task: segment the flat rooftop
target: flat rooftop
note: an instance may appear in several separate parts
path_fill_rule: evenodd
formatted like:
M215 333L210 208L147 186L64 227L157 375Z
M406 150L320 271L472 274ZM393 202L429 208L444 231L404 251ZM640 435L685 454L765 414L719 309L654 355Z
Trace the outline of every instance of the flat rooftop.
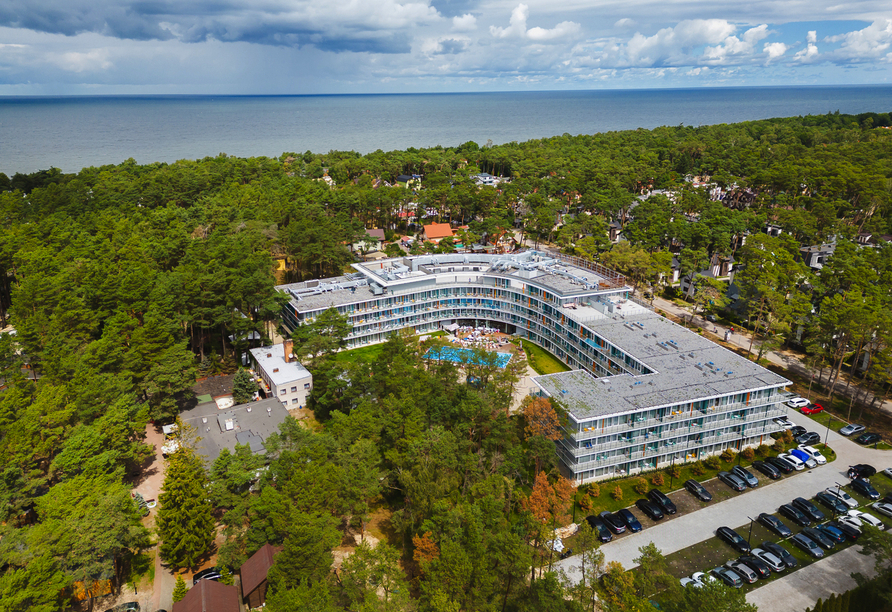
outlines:
M250 350L251 355L275 385L280 385L311 378L311 374L301 363L294 359L286 363L284 357L284 344L280 343L275 345L255 348Z
M272 434L278 432L279 426L289 415L287 410L278 399L270 398L221 410L213 402L201 404L180 414L182 422L194 426L199 437L198 450L212 465L225 447L234 452L236 444L249 444L253 453L261 453L265 451L264 442Z
M598 378L582 370L533 377L536 383L565 406L577 420L624 414L651 408L674 405L699 399L790 384L788 380L687 329L645 309L641 309L632 317L603 317L588 321L585 325L605 339L653 370L653 374L633 376L627 374Z

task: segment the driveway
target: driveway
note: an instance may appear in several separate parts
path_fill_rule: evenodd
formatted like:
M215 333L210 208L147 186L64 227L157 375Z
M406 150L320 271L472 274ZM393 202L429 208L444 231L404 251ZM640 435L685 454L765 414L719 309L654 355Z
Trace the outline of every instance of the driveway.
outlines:
M815 468L750 491L744 494L673 519L635 534L624 536L601 546L606 562L618 561L627 569L635 567L634 559L639 556L639 548L652 542L666 555L713 537L715 530L724 524L733 528L746 525L761 512L773 512L781 505L799 496L810 497L821 490L832 487L838 482L847 483L845 473L850 465L868 463L881 470L892 464L892 455L887 451L865 448L830 430L827 443L838 455L833 463ZM574 583L579 581L578 556L574 556L557 563ZM815 421L789 408L788 415L792 421L825 435L827 428L814 429Z

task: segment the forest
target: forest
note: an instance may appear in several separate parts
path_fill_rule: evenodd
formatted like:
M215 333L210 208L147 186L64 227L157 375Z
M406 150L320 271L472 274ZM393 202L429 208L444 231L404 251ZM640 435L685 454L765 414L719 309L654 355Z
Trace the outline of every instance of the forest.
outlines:
M521 143L383 152L283 153L278 159L220 157L141 165L132 160L66 175L55 169L0 177L0 328L0 370L0 612L68 610L76 586L112 578L126 583L142 555L158 543L171 565L186 568L212 553L233 570L266 542L284 547L271 580L270 610L366 610L639 610L665 582L657 551L645 550L635 575L600 566L594 541L586 558L604 577L573 586L563 582L544 543L552 528L567 522L573 487L558 472L554 440L562 408L530 402L518 416L507 412L517 371L483 371L473 384L461 382L453 366L425 363L413 338L395 334L374 360L338 361L338 337L306 353L314 378L313 407L319 427L307 428L289 419L263 456L240 450L208 466L182 456L169 468L211 494L193 509L204 531L187 550L164 541L165 523L147 529L129 493L153 449L145 443L146 427L173 420L194 398L190 390L196 378L237 371L244 350L270 340L285 299L274 289L277 283L341 274L355 258L347 247L370 228L383 228L388 239L419 232L417 223L437 221L469 226L464 239L484 243L510 232L620 270L643 292L661 291L674 263L698 285L687 297L705 311L734 306L714 280L696 275L714 258L734 259L741 308L732 315L762 334L761 351L783 343L804 351L831 392L844 369L855 369L864 395L889 393L892 301L892 121L889 113L833 114L733 124L560 136ZM333 551L353 528L364 532L372 516L386 516L385 541L360 547L332 574ZM836 251L817 272L803 263L799 248L833 241ZM482 171L512 179L495 187L477 187L472 177ZM400 174L421 174L421 185L408 189L396 182ZM414 251L455 249L449 241L439 246L416 244ZM608 239L611 224L626 238L615 244ZM674 609L700 609L679 596ZM216 551L212 544L215 531L226 541Z

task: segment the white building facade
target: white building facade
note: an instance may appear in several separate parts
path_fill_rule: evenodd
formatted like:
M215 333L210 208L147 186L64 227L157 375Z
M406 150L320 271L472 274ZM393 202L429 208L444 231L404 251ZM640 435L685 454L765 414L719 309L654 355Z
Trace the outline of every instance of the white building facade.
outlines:
M312 390L312 374L292 356L292 343L289 339L283 343L271 346L255 348L250 350L251 358L255 372L259 377L268 397L274 397L289 409L300 409L306 407L308 398Z

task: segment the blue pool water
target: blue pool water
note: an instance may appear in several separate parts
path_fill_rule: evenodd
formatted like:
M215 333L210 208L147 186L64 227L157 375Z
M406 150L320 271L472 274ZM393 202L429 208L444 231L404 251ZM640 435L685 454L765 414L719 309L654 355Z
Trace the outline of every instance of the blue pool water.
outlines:
M428 359L439 360L445 360L463 364L466 363L478 363L473 360L473 351L469 349L448 347L438 350L434 349L430 349L425 353L424 357ZM497 357L496 364L499 368L504 368L513 356L509 353L495 353Z

